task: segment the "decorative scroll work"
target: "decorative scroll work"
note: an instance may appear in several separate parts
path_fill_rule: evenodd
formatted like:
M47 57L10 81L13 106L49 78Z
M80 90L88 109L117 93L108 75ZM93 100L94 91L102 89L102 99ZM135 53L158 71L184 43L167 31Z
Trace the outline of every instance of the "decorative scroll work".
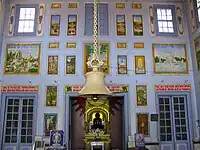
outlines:
M38 22L37 29L37 36L41 36L43 34L43 30L44 18L44 13L45 5L44 4L40 4L39 7L39 12L38 19L37 24Z
M180 35L183 35L184 30L183 21L183 16L182 11L180 7L177 7L176 9L177 23L178 31Z
M10 12L8 25L9 31L8 32L8 36L13 36L14 32L14 28L15 16L15 11L16 7L13 3L10 8Z
M150 6L149 9L149 14L150 28L151 32L154 36L155 32L154 20L154 16L153 12L154 14L153 10L153 6Z

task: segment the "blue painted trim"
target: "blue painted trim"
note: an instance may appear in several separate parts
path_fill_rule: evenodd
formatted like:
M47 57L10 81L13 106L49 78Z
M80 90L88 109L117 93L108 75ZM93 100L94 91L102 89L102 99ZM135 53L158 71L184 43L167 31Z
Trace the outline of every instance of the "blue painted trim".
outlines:
M17 4L16 7L15 20L14 31L14 35L17 36L36 36L37 28L37 21L39 6L39 4ZM20 8L35 8L35 14L34 27L34 31L29 33L19 33L18 30L19 22L20 12Z
M36 134L37 124L37 114L38 110L37 112L38 100L38 93L16 93L18 94L14 93L2 93L1 96L1 108L0 112L1 114L0 118L0 122L2 122L1 126L0 127L2 130L0 130L0 147L1 145L0 149L4 148L3 147L3 143L4 145L3 140L4 131L4 127L5 119L4 121L6 110L6 98L9 97L34 97L34 111L35 111L33 120L35 121L33 125L33 140L34 142L34 138Z
M155 93L156 103L156 111L158 115L159 113L159 107L158 96L186 96L186 100L187 112L188 126L189 134L188 145L190 150L193 150L194 149L193 144L194 131L193 126L193 120L192 109L191 94L190 92L157 92ZM159 123L158 121L157 132L158 130L157 135L158 137L156 138L160 139L159 132L160 134L159 129Z
M178 32L177 28L176 17L175 6L173 5L153 5L154 13L154 20L156 32L156 36L178 36ZM159 32L158 23L157 14L157 10L158 8L165 9L171 9L172 11L172 18L174 33L163 33Z
M129 106L130 106L128 98L128 93L120 93L112 95L115 96L119 96L124 97L124 109L123 107L124 113L124 118L125 122L124 131L124 136L123 147L124 149L128 149L128 137L130 133L130 127L129 116L130 118L129 113L130 115L129 109L130 111ZM67 149L71 149L71 143L69 135L69 125L71 125L71 118L70 97L77 97L78 95L77 93L73 93L71 94L65 94L65 111L66 109L65 114L65 127L64 132L66 133L65 136L64 140L66 144L67 148Z

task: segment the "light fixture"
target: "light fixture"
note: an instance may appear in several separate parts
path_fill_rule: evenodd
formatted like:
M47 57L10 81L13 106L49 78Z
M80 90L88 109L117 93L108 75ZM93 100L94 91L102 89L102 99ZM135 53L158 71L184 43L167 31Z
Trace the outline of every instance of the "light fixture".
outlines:
M93 34L94 42L93 40L94 51L90 60L88 60L87 65L92 68L92 71L88 72L85 76L86 80L85 84L81 91L79 93L80 96L83 96L92 97L93 100L99 100L97 99L101 96L108 96L112 94L110 90L106 87L104 79L105 77L104 72L102 72L102 66L104 63L100 58L99 53L100 55L99 49L98 36L99 28L98 30L98 25L97 16L98 18L97 11L97 0L94 0L94 19Z

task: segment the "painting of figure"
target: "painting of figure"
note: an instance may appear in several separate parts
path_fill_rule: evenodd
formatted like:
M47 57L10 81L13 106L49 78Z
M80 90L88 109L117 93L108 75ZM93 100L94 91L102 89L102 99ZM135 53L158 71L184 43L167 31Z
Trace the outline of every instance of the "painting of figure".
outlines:
M195 46L196 58L197 68L199 72L200 70L200 36L198 37L194 40Z
M153 44L152 48L153 48L154 69L154 73L157 74L188 74L188 62L186 54L186 45L184 44Z
M60 15L51 15L50 30L50 36L59 36L60 32Z
M149 122L148 118L149 120L148 114L140 113L138 113L137 116L137 132L143 134L144 136L148 136L149 134Z
M136 85L136 90L137 102L137 106L147 106L147 86L145 85Z
M67 35L70 36L76 36L76 31L77 33L76 29L77 31L77 15L68 15L68 24Z
M126 26L125 19L125 15L117 15L116 17L116 21L117 35L120 36L125 36L126 34Z
M46 106L56 106L57 102L57 86L47 86L46 89Z
M76 70L76 56L66 56L66 74L75 74Z
M56 55L54 56L48 56L48 74L53 75L58 74L58 56Z
M103 64L102 69L101 67L102 71L106 74L109 74L109 51L110 47L109 43L100 43L99 47L100 46L99 50L100 48L100 59L103 60L104 63ZM93 43L85 43L84 46L84 73L86 73L92 71L92 68L91 67L87 65L87 61L92 59L92 55L94 51Z
M40 51L41 45L39 44L7 44L6 49L6 53L4 65L4 74L39 74L40 66Z
M119 55L117 56L118 68L118 74L127 74L127 56L125 55Z
M143 20L141 15L133 15L133 35L136 36L143 36Z
M45 124L44 130L45 134L44 132L45 136L49 136L50 135L50 131L52 130L56 130L57 122L57 114L50 114L46 113L45 115L44 113L44 124L45 122L44 126Z
M135 56L135 73L138 74L145 74L146 73L145 60L145 56Z

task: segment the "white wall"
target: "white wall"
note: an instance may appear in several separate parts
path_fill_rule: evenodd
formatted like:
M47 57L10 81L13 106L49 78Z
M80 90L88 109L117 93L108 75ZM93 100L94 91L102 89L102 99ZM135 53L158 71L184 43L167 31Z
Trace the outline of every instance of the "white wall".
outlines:
M100 37L100 41L105 42L110 42L111 49L110 52L110 64L112 67L110 70L110 75L106 76L106 81L118 84L129 84L129 91L130 111L131 121L130 119L131 127L131 132L133 135L136 131L136 112L156 113L155 99L154 84L184 84L187 79L189 84L192 84L191 101L194 112L193 113L194 118L196 118L196 99L194 91L193 72L190 71L188 75L154 75L153 72L152 43L173 43L178 44L183 43L187 44L187 53L189 60L189 71L193 70L191 61L190 42L188 36L187 24L185 22L184 27L185 31L183 36L175 37L162 37L152 36L149 29L149 5L156 3L168 4L176 4L182 7L181 1L172 1L168 3L165 1L142 0L143 8L140 10L135 10L131 9L131 1L127 1L128 9L115 9L115 0L109 1L109 22L110 36L104 37ZM40 75L36 76L20 75L21 76L12 75L3 76L3 82L8 85L13 84L27 84L30 79L32 84L40 86L38 109L37 135L43 134L43 114L49 112L58 112L58 129L64 129L65 111L65 106L63 105L65 101L64 92L64 86L70 84L84 84L83 67L83 43L86 42L92 41L92 37L86 37L83 35L84 31L84 3L87 1L79 1L79 9L67 9L67 1L63 1L62 9L50 9L52 0L10 0L10 3L45 3L46 10L45 13L45 25L44 36L40 37L7 37L8 30L7 27L4 31L2 63L3 63L5 54L5 44L10 43L19 43L19 41L23 43L37 42L42 43L41 60L41 70ZM146 59L147 75L135 75L134 71L129 71L128 75L117 75L116 65L117 66L116 58L118 54L127 55L128 57L128 70L134 70L134 55L145 55ZM51 108L45 107L46 92L45 90L45 86L55 84L54 81L58 81L58 100L57 107ZM148 84L148 107L136 107L136 99L135 88L136 84ZM143 15L144 25L144 37L136 37L132 36L132 22L131 17L134 14L139 14ZM61 35L58 37L49 37L49 30L50 14L61 14ZM66 37L67 14L78 14L78 35L75 37ZM126 20L128 35L124 37L117 37L116 35L115 14L126 14L127 19ZM53 76L47 75L47 55L59 54L59 75L55 75ZM73 76L66 76L64 72L65 64L65 55L76 55L77 59L76 70L77 74ZM157 140L157 129L154 123L150 122L150 140L153 141ZM60 50L48 50L48 43L53 41L60 41ZM69 41L76 41L78 47L74 50L67 50L65 47L65 43ZM128 46L127 50L118 50L116 47L116 43L123 41L128 42ZM133 49L133 42L145 42L145 49ZM102 0L102 2L108 2L108 0ZM92 0L87 0L88 3ZM187 20L184 17L184 22ZM165 82L161 83L162 79ZM8 15L6 17L8 20Z

